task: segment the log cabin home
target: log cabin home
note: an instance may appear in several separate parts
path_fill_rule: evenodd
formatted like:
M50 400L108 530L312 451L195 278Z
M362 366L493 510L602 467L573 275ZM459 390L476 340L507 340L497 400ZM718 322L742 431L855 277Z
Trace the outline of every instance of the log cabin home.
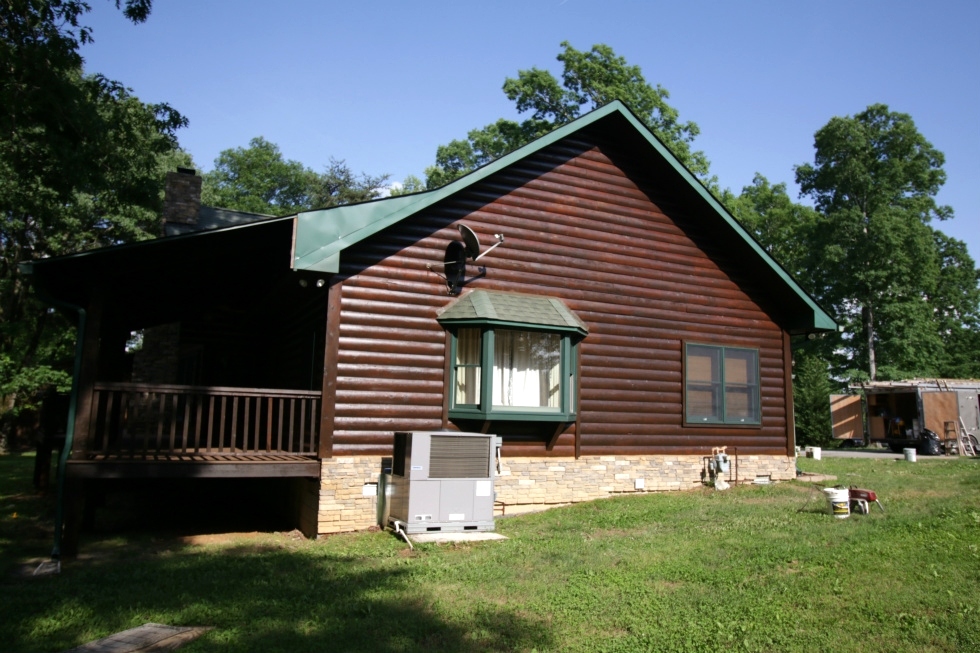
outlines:
M367 528L376 523L376 485L395 432L452 430L498 434L503 440L496 506L507 515L527 508L595 499L622 493L689 489L703 483L704 459L716 446L738 456L739 479L795 477L791 339L837 328L833 321L624 105L614 101L439 189L273 219L199 207L200 177L172 172L164 238L34 262L26 268L42 298L78 317L80 327L65 477L69 524L87 480L111 478L289 478L296 526L310 536ZM125 345L135 332L143 335L143 349L128 356Z

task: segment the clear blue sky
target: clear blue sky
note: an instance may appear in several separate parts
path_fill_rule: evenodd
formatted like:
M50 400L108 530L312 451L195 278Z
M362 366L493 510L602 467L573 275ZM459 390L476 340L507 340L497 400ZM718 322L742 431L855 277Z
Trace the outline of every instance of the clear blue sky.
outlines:
M83 21L94 29L95 44L82 48L87 70L121 81L146 102L167 101L191 120L179 141L205 171L221 150L243 146L258 135L279 145L285 157L322 171L331 157L345 160L354 171L389 175L397 182L433 163L436 147L501 117L518 118L512 104L500 91L505 78L533 66L561 74L556 56L564 39L581 51L603 42L642 70L648 82L666 87L683 120L695 121L702 130L694 145L705 152L721 185L737 192L760 171L773 183L786 182L794 198L793 166L813 159L813 133L834 116L852 115L877 102L911 115L924 136L946 155L947 182L938 199L954 208L956 218L936 226L968 244L972 257L980 262L980 3L976 0L922 0L684 2L556 0L481 2L418 1L156 0L150 20L138 26L127 23L109 0L90 0L94 10Z

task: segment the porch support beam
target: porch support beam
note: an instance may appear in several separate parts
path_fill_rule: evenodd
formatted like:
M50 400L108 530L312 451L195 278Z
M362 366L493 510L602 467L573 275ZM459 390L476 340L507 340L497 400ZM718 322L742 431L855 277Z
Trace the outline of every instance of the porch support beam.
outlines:
M83 331L76 336L82 339L81 359L77 379L77 401L71 457L75 459L84 457L91 447L92 433L91 425L93 392L98 372L100 342L105 292L101 289L96 289L86 311Z
M339 342L341 318L342 280L330 284L328 291L327 308L326 338L324 349L323 372L318 456L322 459L331 458L333 454L333 436L336 414L337 374L337 361L339 353Z
M795 418L793 385L792 381L793 369L793 361L790 335L785 329L782 333L783 345L784 367L784 389L786 412L786 440L787 444L786 453L787 456L795 456Z

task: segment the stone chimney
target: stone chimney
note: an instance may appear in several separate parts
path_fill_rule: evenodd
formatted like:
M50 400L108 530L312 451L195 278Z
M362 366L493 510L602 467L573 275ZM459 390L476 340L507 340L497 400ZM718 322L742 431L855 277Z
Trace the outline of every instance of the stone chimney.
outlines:
M178 167L176 172L168 172L166 178L165 195L162 213L162 228L165 235L167 234L167 224L173 224L187 225L192 227L197 224L200 207L202 183L202 178L192 169Z

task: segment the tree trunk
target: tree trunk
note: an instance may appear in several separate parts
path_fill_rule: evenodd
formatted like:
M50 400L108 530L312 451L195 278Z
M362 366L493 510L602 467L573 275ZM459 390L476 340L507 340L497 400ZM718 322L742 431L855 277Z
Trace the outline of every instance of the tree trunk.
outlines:
M862 319L864 323L867 341L870 381L876 381L876 365L875 346L874 342L875 336L875 331L873 321L873 311L870 303L866 303L862 308Z

